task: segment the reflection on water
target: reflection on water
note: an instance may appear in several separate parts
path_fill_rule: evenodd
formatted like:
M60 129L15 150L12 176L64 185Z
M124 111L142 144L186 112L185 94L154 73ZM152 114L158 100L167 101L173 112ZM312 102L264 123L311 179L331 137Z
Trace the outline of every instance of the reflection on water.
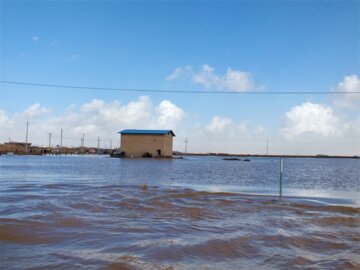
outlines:
M0 157L1 202L0 215L0 268L73 269L273 269L305 268L320 269L360 269L360 235L360 208L354 202L359 190L359 160L335 160L301 159L285 160L285 197L281 202L274 196L277 190L278 164L276 159L254 159L250 162L227 162L217 158L195 158L184 160L126 160L92 157ZM254 193L263 195L238 194L242 192Z

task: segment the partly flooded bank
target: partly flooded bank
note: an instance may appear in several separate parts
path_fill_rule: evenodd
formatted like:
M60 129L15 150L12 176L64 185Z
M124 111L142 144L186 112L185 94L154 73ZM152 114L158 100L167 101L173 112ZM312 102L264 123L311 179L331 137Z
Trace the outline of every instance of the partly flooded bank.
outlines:
M197 187L189 188L180 185L191 185L180 180L172 185L165 180L180 170L192 169L191 164L179 160L166 163L160 161L153 163L128 163L120 164L108 159L91 158L85 159L50 158L42 157L35 160L1 160L0 233L1 261L0 268L5 269L173 269L302 269L359 269L360 265L360 208L354 203L327 203L323 200L316 200L294 196L285 196L281 202L277 196L241 194L232 191L231 183L212 183L207 191L201 188L208 172L202 168ZM186 177L195 179L194 171L190 171ZM106 173L100 166L105 166L109 163ZM216 166L211 159L209 168ZM210 183L215 178L207 178Z

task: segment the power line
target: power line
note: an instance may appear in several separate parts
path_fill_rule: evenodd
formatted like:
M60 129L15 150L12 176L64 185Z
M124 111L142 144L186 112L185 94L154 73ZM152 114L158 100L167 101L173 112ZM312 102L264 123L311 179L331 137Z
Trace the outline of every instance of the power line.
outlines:
M77 89L88 90L116 91L131 92L140 92L163 93L180 93L203 94L242 94L249 95L247 94L260 95L305 95L309 94L314 95L326 95L330 94L334 95L351 94L360 94L360 91L351 91L346 92L338 91L293 91L272 91L274 92L258 91L239 92L231 91L205 91L183 90L173 90L151 89L129 88L117 88L103 87L83 86L65 85L53 84L31 83L26 82L6 81L0 80L0 83L17 85L46 87L59 88Z

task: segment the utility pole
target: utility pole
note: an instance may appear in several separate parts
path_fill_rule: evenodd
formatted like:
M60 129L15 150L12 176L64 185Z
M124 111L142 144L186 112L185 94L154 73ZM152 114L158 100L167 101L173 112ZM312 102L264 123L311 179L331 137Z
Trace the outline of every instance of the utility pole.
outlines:
M62 149L63 139L63 129L61 129L61 133L60 146Z
M54 133L48 133L49 137L49 148L51 148L51 142L52 134Z
M185 142L185 154L187 154L187 149L188 139L186 138L184 142Z
M27 121L26 124L26 141L25 148L25 152L28 153L28 131L29 121Z
M81 147L84 147L84 135L85 137L84 132L81 139Z
M100 137L98 137L97 153L99 154L100 152Z

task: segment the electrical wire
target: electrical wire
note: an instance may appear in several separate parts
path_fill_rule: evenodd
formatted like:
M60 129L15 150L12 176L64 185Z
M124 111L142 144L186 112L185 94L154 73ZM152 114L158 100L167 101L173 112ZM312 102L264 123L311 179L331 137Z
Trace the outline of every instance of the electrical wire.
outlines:
M102 87L84 86L64 85L54 84L32 83L26 82L8 81L0 80L0 83L6 84L43 87L62 88L74 89L91 90L111 91L134 92L140 92L163 93L173 93L196 94L228 94L259 95L331 95L354 94L360 94L360 91L349 91L345 92L341 91L282 91L247 91L243 92L229 91L205 91L183 90L173 90L151 89L129 88L118 88Z

